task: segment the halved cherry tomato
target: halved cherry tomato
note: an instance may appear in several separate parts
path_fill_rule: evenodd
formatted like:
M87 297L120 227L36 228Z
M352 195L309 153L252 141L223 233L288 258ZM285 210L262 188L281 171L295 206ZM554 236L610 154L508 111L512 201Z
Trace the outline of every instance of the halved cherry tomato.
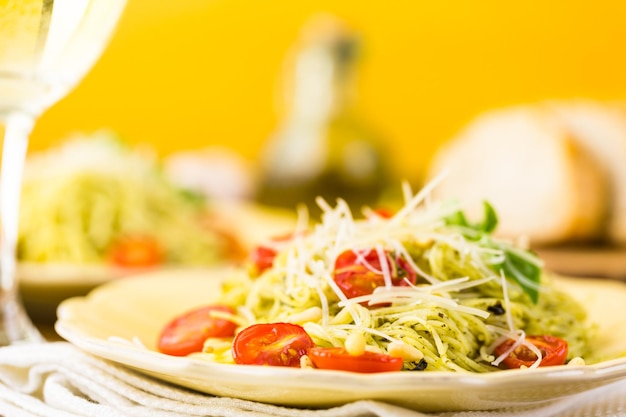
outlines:
M252 325L239 332L233 342L232 354L236 363L240 364L296 367L300 366L300 358L307 353L307 350L315 345L311 338L301 326L289 323L266 323Z
M385 219L389 219L393 217L394 213L392 210L387 208L382 207L374 210L373 209L374 214L375 214L380 217Z
M264 246L258 246L251 252L250 256L250 260L254 266L256 274L260 274L264 271L272 266L277 253L275 250Z
M536 346L542 354L542 360L539 366L551 366L565 364L568 351L568 342L558 337L547 335L540 336L526 336L526 340ZM510 369L519 368L523 366L529 367L537 360L537 356L528 347L521 345L508 355L503 361L504 365ZM509 349L516 341L509 339L496 347L494 351L497 356L501 355Z
M185 313L175 318L165 326L158 340L158 350L163 353L176 356L185 356L191 353L202 351L203 346L206 339L212 337L233 337L237 326L234 322L221 318L217 317L212 313L217 312L236 314L232 307L216 305L198 308Z
M127 268L136 268L149 267L161 264L164 257L163 250L157 240L148 236L125 236L114 243L109 251L108 256L111 263L117 266Z
M272 267L275 258L277 254L277 250L263 245L255 247L248 257L254 268L254 273L257 275ZM276 236L271 239L274 242L285 242L293 239L296 234L294 233L289 233L284 235Z
M363 354L355 356L350 354L342 347L327 348L315 347L308 350L308 355L315 367L321 369L327 369L340 370L363 373L370 373L396 371L400 371L403 366L403 361L401 358L392 356L385 354L366 351Z
M334 280L346 297L351 298L371 294L375 288L385 285L385 281L381 266L380 258L376 250L370 250L366 252L357 252L350 250L345 251L338 256L335 262L334 271ZM392 280L392 284L396 286L408 286L407 279L411 284L415 284L417 278L416 273L407 261L402 257L392 258L389 252L385 252L385 256L387 267L390 272Z

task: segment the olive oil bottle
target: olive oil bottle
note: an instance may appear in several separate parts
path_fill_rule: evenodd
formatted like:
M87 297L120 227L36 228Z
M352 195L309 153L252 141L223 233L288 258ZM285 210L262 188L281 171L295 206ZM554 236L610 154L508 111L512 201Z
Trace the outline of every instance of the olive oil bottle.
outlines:
M278 130L268 142L260 161L260 182L258 200L262 204L294 208L300 204L306 204L311 219L318 219L321 210L314 200L321 195L330 205L335 205L338 197L348 202L354 212L359 212L364 205L374 207L388 184L389 178L381 140L358 113L356 105L356 79L360 49L359 38L334 18L324 17L312 22L306 27L300 40L287 62L287 73L283 90L285 105L283 117Z

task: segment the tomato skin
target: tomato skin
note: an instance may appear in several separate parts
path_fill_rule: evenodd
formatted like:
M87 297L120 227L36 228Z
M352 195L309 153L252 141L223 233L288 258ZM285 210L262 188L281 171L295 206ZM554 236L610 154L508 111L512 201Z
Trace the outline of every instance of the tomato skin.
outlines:
M562 365L566 362L568 351L568 346L567 341L558 337L547 335L541 335L539 336L526 336L526 340L536 346L542 353L543 358L538 366L551 366ZM535 354L528 348L523 345L519 347L503 360L503 364L510 369L515 369L524 366L529 367L534 364L537 358ZM509 349L516 341L509 339L496 347L494 351L497 356L499 356Z
M383 207L381 207L374 210L374 214L381 218L386 219L391 219L394 215L395 214L391 209Z
M340 347L329 348L315 347L308 350L308 356L316 368L339 370L362 373L371 373L400 371L403 366L403 359L385 354L366 351L361 355L355 356L349 354L344 348Z
M254 268L254 274L259 275L266 270L272 267L275 258L278 253L278 251L270 247L261 245L254 248L250 254L249 259ZM271 240L276 243L287 242L295 238L298 234L294 232L283 235L273 237Z
M125 236L114 242L108 253L109 262L116 266L126 268L142 268L155 266L164 262L164 253L163 249L156 239L148 236Z
M309 349L315 345L312 339L301 326L289 323L264 323L249 326L238 333L233 342L232 354L236 363L250 365L264 365L294 367L300 367L300 359Z
M221 318L211 316L211 312L219 312L235 314L235 310L231 307L219 305L212 305L194 309L178 316L168 323L163 329L159 337L157 346L159 351L166 354L176 356L185 356L191 353L202 351L203 346L206 339L212 337L230 337L234 336L237 326L234 322Z
M278 252L271 248L263 246L258 246L250 253L250 260L254 266L256 274L260 274L266 270L272 267L275 258Z
M380 258L376 250L371 249L366 252L357 252L349 250L343 252L336 258L334 269L334 281L347 298L353 298L365 295L371 294L375 288L386 285L383 274L376 271L382 271ZM396 286L408 286L407 279L411 284L415 284L417 279L416 273L404 258L398 256L394 261L388 252L385 252L387 266L391 273L392 279L392 284Z

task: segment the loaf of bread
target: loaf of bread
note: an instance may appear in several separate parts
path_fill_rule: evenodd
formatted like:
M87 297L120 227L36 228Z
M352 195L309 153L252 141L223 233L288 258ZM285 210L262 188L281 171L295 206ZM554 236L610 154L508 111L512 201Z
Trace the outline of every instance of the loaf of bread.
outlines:
M483 200L489 201L497 211L500 219L497 234L504 237L526 237L534 247L564 243L605 241L617 244L626 244L626 112L624 107L585 101L569 102L546 102L491 111L478 117L455 137L443 145L436 153L429 168L427 180L445 171L448 176L434 191L434 197L441 199L458 199L469 204L467 211L477 214Z
M626 246L626 107L620 104L602 104L590 101L580 102L572 102L548 103L549 110L557 116L559 121L565 125L582 149L598 161L605 172L608 190L606 204L607 215L604 224L604 235L607 241Z

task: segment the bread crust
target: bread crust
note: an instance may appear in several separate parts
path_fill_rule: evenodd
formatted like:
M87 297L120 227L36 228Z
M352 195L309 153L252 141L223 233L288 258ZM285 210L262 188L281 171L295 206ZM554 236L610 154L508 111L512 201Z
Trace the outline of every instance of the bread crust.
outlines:
M626 106L615 103L600 103L589 100L579 100L564 102L546 102L545 107L557 117L582 149L598 162L606 174L608 191L606 198L606 218L603 233L607 241L619 245L626 245Z
M604 234L608 216L608 176L599 159L584 148L563 123L547 106L525 105L488 112L477 118L436 153L428 170L428 179L445 170L449 172L448 177L434 192L434 197L440 199L458 199L469 204L469 213L476 213L482 200L490 201L498 213L500 220L496 235L508 238L526 237L534 246L552 245L567 242L589 242L599 240Z

